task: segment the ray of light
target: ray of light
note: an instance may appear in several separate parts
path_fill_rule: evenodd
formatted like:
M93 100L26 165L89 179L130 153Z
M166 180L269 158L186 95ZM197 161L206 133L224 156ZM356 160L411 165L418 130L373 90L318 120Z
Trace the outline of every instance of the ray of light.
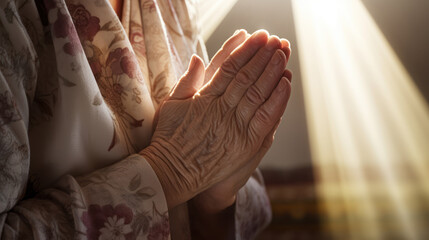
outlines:
M378 239L396 237L407 239L418 239L429 236L425 226L429 223L429 207L427 202L429 198L429 113L427 105L411 78L363 5L359 0L292 0L297 35L312 153L320 179L318 190L328 213L327 226L334 236L341 239ZM343 227L339 222L343 220L348 223Z
M228 13L237 2L239 0L218 0L214 1L210 0L193 0L197 2L198 14L198 21L199 25L200 33L204 41L207 41L211 35L222 21Z

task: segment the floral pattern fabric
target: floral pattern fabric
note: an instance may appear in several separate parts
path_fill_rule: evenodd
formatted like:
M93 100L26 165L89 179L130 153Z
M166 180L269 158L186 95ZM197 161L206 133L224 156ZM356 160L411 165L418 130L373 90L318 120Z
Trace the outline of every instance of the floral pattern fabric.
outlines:
M186 68L193 52L207 60L204 45L198 36L195 7L191 1L151 0L124 0L122 19L117 17L107 0L27 0L19 1L0 1L0 236L5 239L24 238L59 239L170 239L170 219L163 191L155 173L142 156L135 154L150 143L154 115L159 103L164 99ZM237 238L251 238L269 221L270 211L263 183L259 178L252 178L238 194L235 221ZM187 225L186 218L182 218L182 225Z

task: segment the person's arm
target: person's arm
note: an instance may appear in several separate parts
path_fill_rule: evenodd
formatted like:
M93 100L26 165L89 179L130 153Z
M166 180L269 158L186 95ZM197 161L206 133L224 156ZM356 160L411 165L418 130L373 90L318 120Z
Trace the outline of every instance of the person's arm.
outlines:
M31 99L26 95L24 84L28 84L35 80L31 78L24 79L20 76L34 76L36 69L34 54L27 48L16 48L11 44L19 34L13 36L6 34L3 30L4 22L0 21L0 42L9 43L0 63L0 239L61 239L80 238L97 239L102 238L111 239L115 236L123 236L127 239L133 237L146 237L150 236L169 237L169 230L167 204L160 184L152 169L141 155L133 155L115 164L91 173L81 177L65 176L58 180L56 185L43 191L36 195L24 197L29 174L30 157L31 153L28 138L29 103ZM11 63L15 62L25 53L30 63L25 70L18 65L18 72L11 71L14 67Z
M27 137L29 109L27 96L22 81L32 79L20 79L18 73L10 72L11 66L6 63L17 61L18 53L9 48L6 55L1 58L7 62L1 66L0 77L0 207L0 233L1 239L29 239L33 238L44 239L57 239L80 238L96 239L103 237L110 240L115 234L127 237L169 236L167 205L161 186L154 172L142 156L134 155L115 164L83 176L75 178L69 175L61 178L56 185L28 198L24 198L29 173L30 157L30 149ZM1 35L3 41L13 41L9 35ZM30 59L32 63L29 69L36 69L34 65L34 59Z
M157 178L149 166L141 156L133 155L113 165L79 178L75 178L71 176L65 176L53 187L45 190L30 199L21 199L22 192L13 191L13 187L25 188L25 177L19 171L22 166L8 167L9 173L2 171L0 176L4 179L8 176L16 182L2 181L1 197L4 201L1 210L0 220L1 238L6 239L24 238L53 239L81 238L86 237L90 239L111 239L115 236L127 238L147 238L151 236L157 236L165 238L169 237L169 227L167 209L167 205ZM19 159L12 156L6 156L9 161L3 163L8 164L12 161L20 161L24 163L26 159Z
M29 35L21 20L15 1L0 1L0 8L0 239L73 239L77 238L100 239L98 238L111 239L115 236L123 236L127 239L136 237L141 238L153 238L169 237L169 229L166 199L157 177L151 167L141 155L133 155L115 164L79 177L65 176L59 179L56 184L36 194L27 194L30 168L30 163L32 149L28 139L28 128L34 91L36 87L39 59ZM35 7L25 9L26 13L36 15ZM34 4L33 0L25 4Z

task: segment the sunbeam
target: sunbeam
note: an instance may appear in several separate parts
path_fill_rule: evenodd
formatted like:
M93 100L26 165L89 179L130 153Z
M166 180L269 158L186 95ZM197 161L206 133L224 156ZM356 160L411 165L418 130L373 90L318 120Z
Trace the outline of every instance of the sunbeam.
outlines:
M318 191L327 212L326 227L335 239L422 239L429 236L427 225L429 221L429 111L426 103L404 67L360 0L292 0L296 27L306 108L312 153L318 178Z

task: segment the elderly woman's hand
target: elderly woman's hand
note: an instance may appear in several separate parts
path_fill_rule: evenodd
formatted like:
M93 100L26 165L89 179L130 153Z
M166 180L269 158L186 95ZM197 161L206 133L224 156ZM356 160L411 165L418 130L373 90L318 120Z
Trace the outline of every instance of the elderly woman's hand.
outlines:
M211 214L221 211L232 205L235 201L236 194L245 184L253 172L248 171L248 168L255 170L264 156L271 146L274 139L274 136L280 121L279 121L269 134L265 138L259 151L247 165L246 168L241 169L226 179L218 183L194 197L191 204L200 212ZM242 30L229 39L215 55L206 70L206 80L211 79L215 72L221 65L235 48L251 35L247 34L242 34L246 32ZM280 41L281 49L285 54L288 61L291 51L289 42L285 39L279 39L272 35L270 44L278 46ZM291 82L292 77L292 73L286 69L283 75ZM274 51L266 51L271 53L274 54ZM269 59L264 59L267 64Z
M260 30L249 38L229 56L207 85L197 93L199 83L204 81L204 66L200 59L194 57L191 62L188 73L179 81L170 98L162 104L159 114L159 120L150 145L141 152L152 166L159 178L164 190L169 208L173 207L190 199L205 190L233 176L235 172L240 172L239 176L232 178L237 186L242 185L252 173L259 162L260 156L255 161L255 156L259 156L261 151L266 151L266 138L270 139L277 124L285 109L290 93L290 83L285 76L286 57L276 36L269 39L268 34Z

